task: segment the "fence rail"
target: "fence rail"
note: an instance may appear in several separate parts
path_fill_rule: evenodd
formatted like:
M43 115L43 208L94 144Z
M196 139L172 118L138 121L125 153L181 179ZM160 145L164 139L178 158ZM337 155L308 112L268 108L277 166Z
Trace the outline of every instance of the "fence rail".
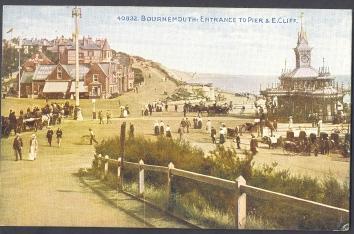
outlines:
M340 218L349 217L349 210L328 205L272 191L247 185L245 179L241 176L234 181L232 181L215 177L175 168L172 162L167 167L154 165L144 164L142 159L138 163L126 161L124 161L124 165L131 165L139 169L138 197L144 195L144 170L159 172L166 174L168 179L167 190L169 198L173 197L173 176L181 177L215 186L234 191L235 195L235 228L244 229L246 224L246 200L247 195L256 198L283 203L293 207L307 210L313 212L321 212L324 214L339 216ZM123 189L122 166L122 159L118 157L118 160L111 159L107 156L97 155L95 152L94 157L94 164L97 169L101 169L99 176L104 180L108 174L108 166L111 165L117 166L118 188ZM174 205L169 203L174 199L169 199L168 209Z

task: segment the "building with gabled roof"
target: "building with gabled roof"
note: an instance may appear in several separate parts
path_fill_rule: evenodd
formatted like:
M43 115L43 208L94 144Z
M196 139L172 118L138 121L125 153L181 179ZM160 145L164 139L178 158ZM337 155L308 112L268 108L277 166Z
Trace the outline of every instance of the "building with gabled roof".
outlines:
M44 65L40 64L37 66L32 78L32 91L31 95L34 97L41 97L43 96L43 92L42 92L47 78L53 71L57 65L52 64L50 65Z
M27 59L23 65L22 66L22 70L27 71L33 71L35 70L37 65L39 64L46 65L54 64L45 54L41 52L37 52L30 57L32 58Z
M94 40L90 37L84 37L79 40L79 64L86 64L104 62L109 62L112 57L112 51L109 44L107 39L98 39ZM58 49L52 51L58 51L59 59L60 63L65 64L75 64L75 45L70 38L67 42L63 37L57 44Z

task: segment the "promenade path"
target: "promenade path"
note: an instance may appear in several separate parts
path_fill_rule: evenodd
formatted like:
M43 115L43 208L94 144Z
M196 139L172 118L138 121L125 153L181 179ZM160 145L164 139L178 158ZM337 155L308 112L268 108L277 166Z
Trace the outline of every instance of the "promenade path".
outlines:
M81 147L77 154L60 154L57 152L52 155L40 155L36 161L14 161L13 155L3 151L0 160L0 225L11 226L64 226L129 227L187 227L170 217L167 217L162 213L145 205L141 202L121 193L116 193L112 198L112 191L108 192L110 202L92 190L87 184L82 182L76 174L79 168L91 166L93 148L86 146L86 150ZM40 152L45 149L48 152L44 142L40 141ZM65 152L75 147L73 145L66 145ZM23 138L27 139L30 133L24 133ZM53 151L60 151L54 145ZM25 149L24 156L27 157L27 149ZM2 146L8 147L4 143ZM10 139L2 142L10 141Z

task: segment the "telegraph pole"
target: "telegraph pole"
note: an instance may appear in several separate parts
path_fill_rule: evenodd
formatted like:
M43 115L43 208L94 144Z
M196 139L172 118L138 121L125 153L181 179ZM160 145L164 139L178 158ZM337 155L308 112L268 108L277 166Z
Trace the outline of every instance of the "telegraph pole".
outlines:
M76 6L75 7L72 11L72 17L76 18L75 19L75 34L74 32L75 38L75 63L76 67L75 72L75 106L74 119L79 120L83 120L82 114L80 109L79 106L80 102L79 104L79 18L81 18L81 9Z
M19 39L18 44L18 48L17 46L18 52L18 54L19 58L18 56L19 61L18 66L18 98L22 97L21 96L20 89L21 73L20 75L21 69L21 65L20 61L21 55L20 57L21 51L21 39L19 36L18 41Z

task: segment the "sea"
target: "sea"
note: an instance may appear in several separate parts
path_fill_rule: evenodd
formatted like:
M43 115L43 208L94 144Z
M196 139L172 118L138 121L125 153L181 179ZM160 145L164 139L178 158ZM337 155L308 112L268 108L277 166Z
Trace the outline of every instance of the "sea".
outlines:
M245 93L245 92L254 94L258 95L260 90L261 89L265 89L267 87L271 87L277 83L279 83L279 80L277 76L271 76L249 75L234 75L212 74L196 74L193 79L188 80L187 83L204 83L202 84L212 83L214 87L218 88L225 91L233 93ZM334 82L338 82L340 88L343 82L344 88L351 87L351 75L337 75Z

